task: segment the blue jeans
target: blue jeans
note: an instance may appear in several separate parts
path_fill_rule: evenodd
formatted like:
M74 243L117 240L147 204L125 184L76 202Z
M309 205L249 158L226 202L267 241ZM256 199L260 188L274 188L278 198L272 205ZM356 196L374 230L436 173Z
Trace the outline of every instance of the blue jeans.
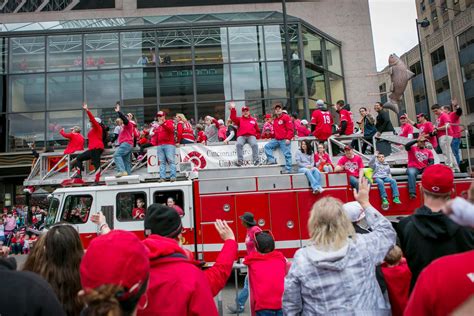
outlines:
M166 164L168 163L170 166L170 177L172 178L176 178L176 172L175 155L176 147L173 145L161 145L157 147L157 152L160 165L160 178L164 179L165 177L166 179Z
M249 292L248 275L246 275L244 282L244 286L242 290L238 293L237 302L237 308L244 308L244 307L249 296Z
M279 310L262 310L256 311L256 316L283 316L283 313L281 309Z
M321 184L321 173L315 168L310 169L306 168L299 168L298 171L300 173L304 173L306 176L310 184L313 191L318 190L322 188L320 182Z
M418 175L422 173L422 172L423 171L416 168L408 168L407 170L408 180L409 194L414 195L416 194L416 179Z
M350 184L352 188L355 188L358 192L359 186L359 179L351 175L349 178Z
M460 138L453 138L451 144L451 148L454 156L457 162L458 166L459 166L460 162L460 157L459 152L460 148L461 140Z
M393 178L385 177L387 178L375 178L374 180L378 187L380 195L383 199L387 199L387 194L385 188L384 183L390 183L392 191L392 197L399 197L399 193L397 183Z
M292 163L291 161L292 157L291 152L291 143L287 145L285 140L279 140L273 139L264 146L264 150L267 157L267 161L270 162L274 162L276 161L273 155L273 151L279 147L281 151L285 158L285 167L287 171L291 171L292 167Z
M116 166L117 171L120 172L126 171L129 174L131 174L131 155L132 147L129 143L123 142L117 148L113 156L114 162Z

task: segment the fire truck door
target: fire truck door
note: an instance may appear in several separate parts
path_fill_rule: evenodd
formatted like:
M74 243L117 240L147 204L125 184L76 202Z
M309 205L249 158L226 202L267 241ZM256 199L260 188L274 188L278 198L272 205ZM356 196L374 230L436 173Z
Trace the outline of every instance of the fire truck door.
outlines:
M118 229L130 231L132 232L142 239L144 238L144 226L143 222L147 208L150 204L151 200L150 195L150 189L146 188L138 188L122 189L115 191L111 191L104 194L101 200L103 206L114 206L112 211L114 214L114 229Z

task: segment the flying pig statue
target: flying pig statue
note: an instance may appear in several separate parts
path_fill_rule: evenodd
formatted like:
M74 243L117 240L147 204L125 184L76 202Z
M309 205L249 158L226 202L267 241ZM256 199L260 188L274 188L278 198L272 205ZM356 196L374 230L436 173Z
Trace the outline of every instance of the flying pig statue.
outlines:
M397 113L399 112L398 102L401 100L409 80L414 76L414 73L410 71L402 60L395 54L391 54L388 59L389 63L389 68L388 73L390 74L391 82L391 93L388 97L388 101L384 105L384 107Z

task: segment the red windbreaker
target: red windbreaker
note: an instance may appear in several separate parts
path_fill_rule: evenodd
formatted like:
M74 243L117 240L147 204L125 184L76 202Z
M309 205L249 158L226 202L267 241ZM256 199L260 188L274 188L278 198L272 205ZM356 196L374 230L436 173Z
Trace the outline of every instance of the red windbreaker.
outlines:
M149 251L150 267L149 283L146 293L141 299L140 306L147 306L143 310L138 307L137 316L152 315L196 315L209 316L218 315L215 303L207 280L203 272L192 262L187 258L185 252L179 245L177 241L156 235L152 235L142 241L145 246Z
M238 128L237 133L237 137L242 136L253 136L258 137L256 136L260 134L260 130L258 124L257 119L254 118L250 116L248 117L237 117L236 111L234 107L231 110L230 119L236 124Z
M195 141L194 132L192 126L189 122L185 121L187 122L180 121L177 125L177 142L179 143L184 139L194 142Z
M293 125L291 119L287 114L283 113L278 117L276 117L273 121L274 133L276 141L277 140L286 140L284 139L290 140L293 138L294 134L294 130Z
M62 128L59 133L64 137L69 139L68 145L64 151L64 154L70 154L75 152L84 150L84 137L79 133L74 132L68 133L64 132Z
M174 134L174 124L172 120L166 120L165 122L153 130L154 134L152 138L152 143L154 146L165 145L175 145Z
M252 311L267 310L265 309L277 310L282 308L282 300L284 289L284 280L286 275L287 261L281 252L277 251L274 251L266 254L262 254L257 252L253 252L245 257L243 263L248 266L249 272L249 282L251 297L250 303L252 307Z
M92 127L91 128L87 135L88 139L88 148L89 150L96 149L104 149L104 147L102 135L102 128L100 124L95 120L95 118L92 113L88 110L86 110L86 112L88 116Z

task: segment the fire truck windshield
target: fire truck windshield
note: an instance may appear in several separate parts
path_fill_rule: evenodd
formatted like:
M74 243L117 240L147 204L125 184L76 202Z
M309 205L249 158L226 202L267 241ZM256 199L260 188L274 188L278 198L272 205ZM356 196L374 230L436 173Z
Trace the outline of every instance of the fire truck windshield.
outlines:
M59 199L52 197L49 202L48 214L45 220L45 226L48 227L49 227L55 223L55 219L58 211L59 209Z

